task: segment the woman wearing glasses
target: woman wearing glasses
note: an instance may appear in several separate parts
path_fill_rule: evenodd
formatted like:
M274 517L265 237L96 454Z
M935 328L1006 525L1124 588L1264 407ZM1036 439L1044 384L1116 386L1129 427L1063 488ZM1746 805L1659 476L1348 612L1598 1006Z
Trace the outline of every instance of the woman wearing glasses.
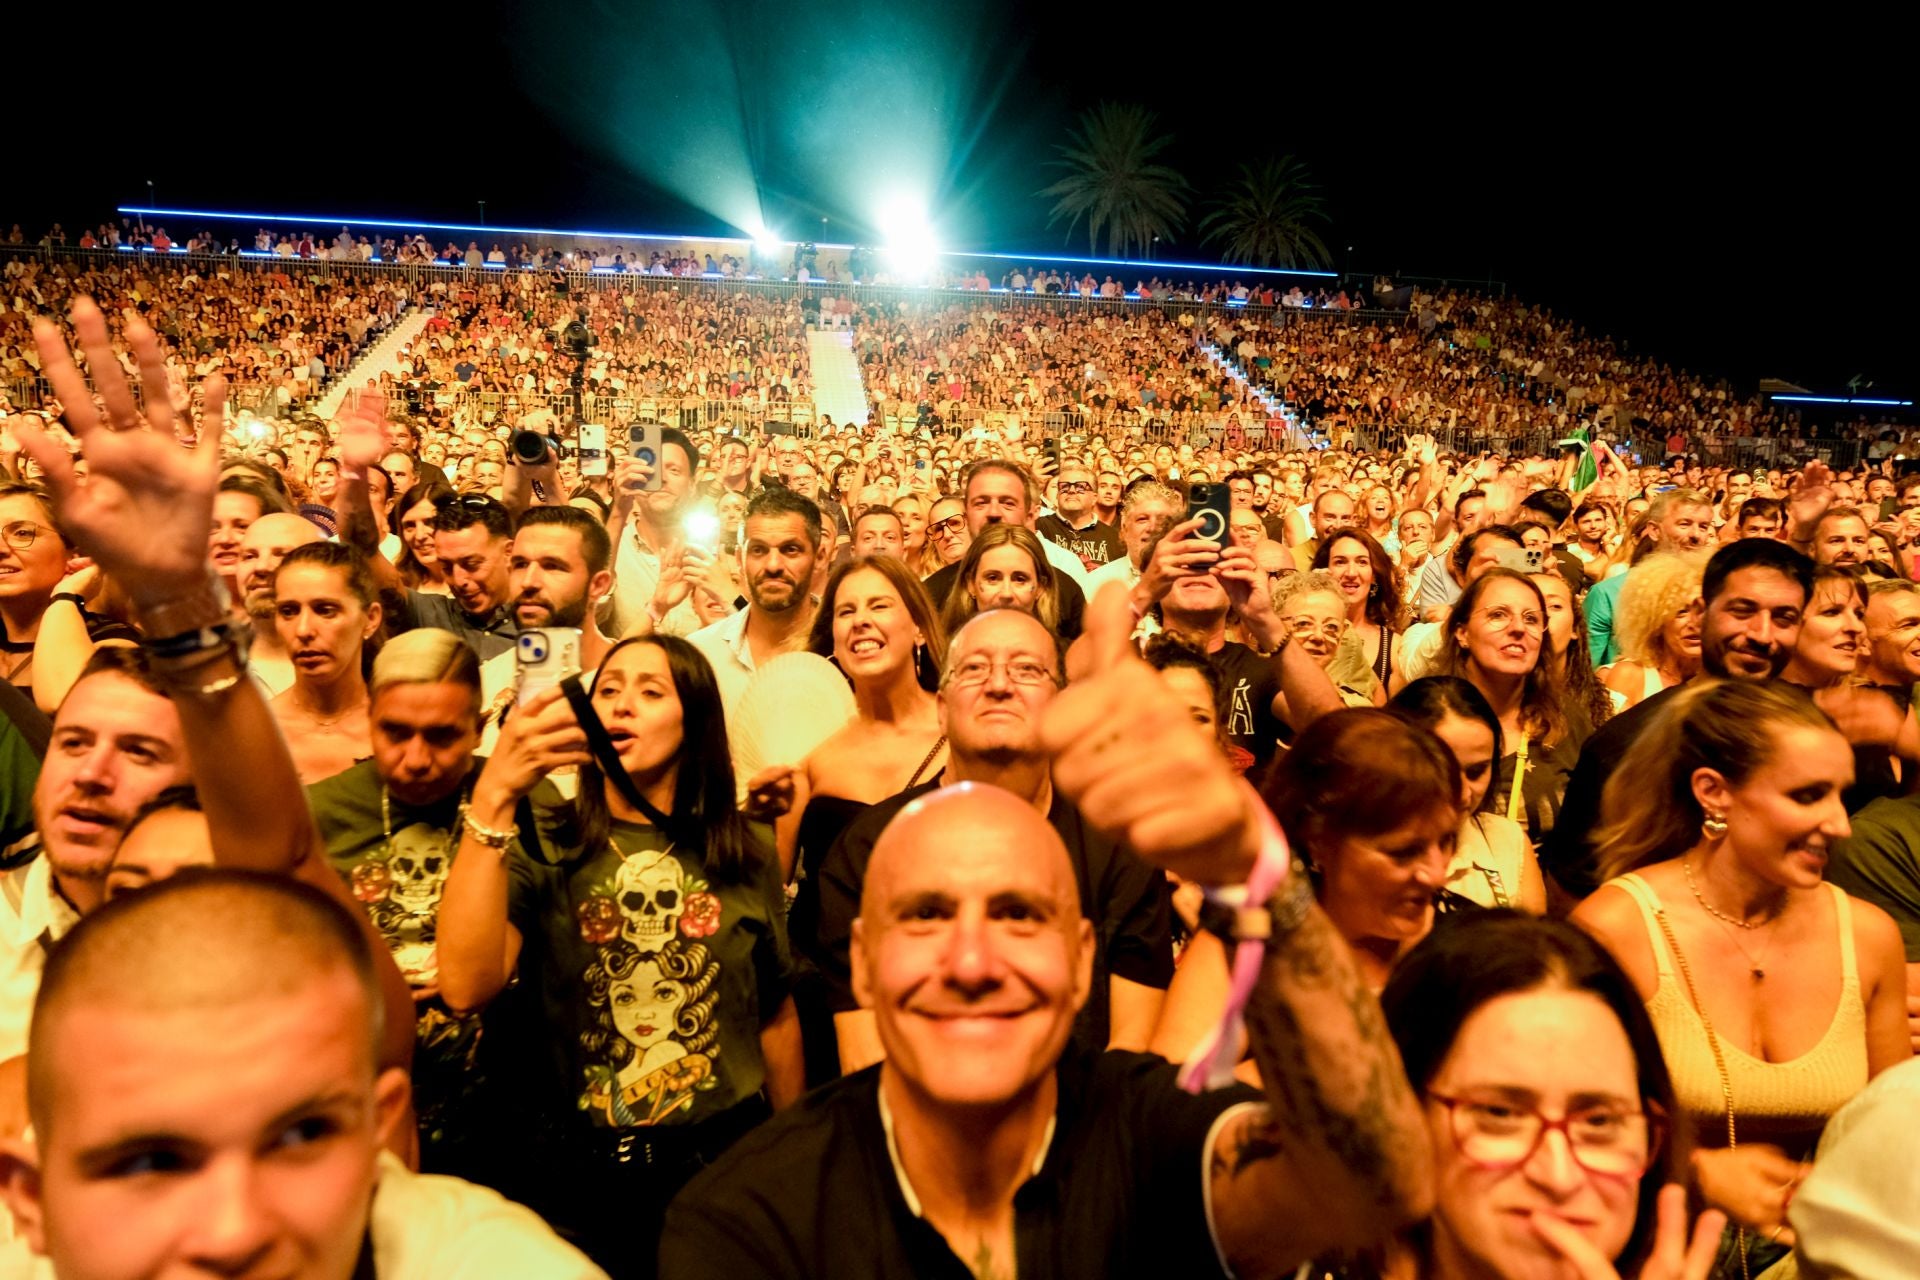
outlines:
M1523 824L1536 848L1551 830L1569 776L1591 727L1583 710L1570 706L1554 664L1546 659L1547 601L1539 585L1517 571L1495 567L1468 585L1442 626L1446 641L1438 673L1465 678L1487 699L1499 720L1506 748L1493 784L1494 809Z
M947 565L958 562L965 554L970 542L963 500L956 496L944 496L935 501L929 510L927 518L927 550L922 562L915 566L924 580Z
M1499 911L1444 925L1406 957L1380 999L1411 1084L1422 1101L1436 1177L1433 1213L1371 1256L1304 1270L1311 1280L1620 1280L1703 1280L1710 1275L1724 1216L1710 1210L1687 1230L1685 1141L1673 1131L1674 1094L1652 1026L1629 981L1609 955L1575 927Z
M1273 606L1290 638L1333 678L1331 671L1350 626L1349 605L1334 575L1322 569L1284 576L1272 589ZM1373 706L1373 701L1365 692L1334 680L1343 703L1350 707Z

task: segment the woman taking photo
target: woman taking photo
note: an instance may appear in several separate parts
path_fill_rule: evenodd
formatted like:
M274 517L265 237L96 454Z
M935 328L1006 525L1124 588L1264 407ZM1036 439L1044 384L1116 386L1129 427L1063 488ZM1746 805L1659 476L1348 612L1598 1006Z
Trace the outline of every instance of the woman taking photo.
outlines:
M435 594L451 594L440 568L435 550L434 521L442 505L456 497L453 488L443 483L429 481L417 484L405 491L394 507L402 551L396 567L407 586L413 590Z
M1470 584L1453 607L1445 624L1440 673L1465 678L1477 688L1498 716L1505 750L1493 784L1493 807L1524 826L1536 847L1552 828L1567 781L1589 729L1585 710L1570 705L1546 647L1548 624L1546 597L1538 584L1516 571L1495 567Z
M471 795L462 840L442 897L437 943L443 999L463 1014L486 1006L517 973L549 1022L550 1074L534 1105L554 1151L536 1208L615 1276L651 1276L664 1208L686 1180L804 1086L778 862L765 832L735 810L735 784L718 687L704 656L678 637L650 635L622 640L603 659L592 683L591 706L605 732L597 751L560 689L540 694L510 718ZM537 856L510 855L520 803L554 768L579 767L579 800L548 825Z
M1448 890L1485 907L1515 907L1533 914L1544 914L1547 904L1545 885L1537 858L1524 830L1504 814L1485 811L1497 761L1504 755L1500 721L1477 688L1459 677L1428 677L1410 683L1390 701L1387 709L1438 737L1453 754L1462 776L1461 810L1463 815L1447 880Z
M1404 588L1391 557L1379 541L1367 533L1346 529L1321 540L1311 567L1331 572L1346 603L1350 629L1360 643L1367 664L1379 688L1385 690L1398 665L1400 632L1407 623L1403 602Z
M1614 628L1622 656L1605 672L1604 681L1622 710L1695 676L1700 671L1699 599L1708 552L1663 552L1646 558L1630 570L1619 591L1614 610Z
M954 634L973 615L991 609L1010 608L1031 614L1064 642L1077 636L1077 624L1070 633L1064 629L1059 588L1055 572L1035 534L1021 525L987 524L968 547L941 619L947 634Z
M1903 949L1891 918L1822 881L1831 847L1850 831L1841 796L1853 773L1846 742L1804 692L1777 681L1707 680L1678 691L1632 746L1606 785L1600 853L1609 881L1572 916L1605 944L1633 980L1659 1036L1697 1152L1692 1165L1701 1194L1742 1228L1728 1275L1757 1274L1791 1243L1785 1212L1825 1121L1876 1073L1909 1057Z
M1625 974L1603 949L1570 925L1503 911L1440 927L1398 967L1380 998L1386 1022L1425 1113L1437 1191L1431 1215L1370 1255L1303 1270L1313 1280L1707 1280L1725 1218L1710 1209L1687 1231L1685 1136L1674 1132L1675 1095L1650 1021Z
M274 577L274 626L294 668L294 683L270 702L304 784L309 785L341 772L370 754L369 694L365 678L367 646L379 632L382 615L371 570L362 554L345 544L320 542L292 548L283 558Z

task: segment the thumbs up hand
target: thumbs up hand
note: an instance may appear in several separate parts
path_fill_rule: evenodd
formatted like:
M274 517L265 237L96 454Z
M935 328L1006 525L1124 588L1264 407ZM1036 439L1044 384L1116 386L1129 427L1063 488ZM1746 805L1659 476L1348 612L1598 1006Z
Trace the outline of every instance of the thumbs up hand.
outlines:
M1135 622L1124 586L1109 583L1088 607L1083 633L1092 664L1090 672L1055 696L1040 724L1041 741L1053 756L1052 781L1095 828L1150 862L1203 885L1244 881L1258 847L1259 832L1250 806L1259 800L1236 779L1218 745L1197 727L1180 701L1138 654L1131 637Z

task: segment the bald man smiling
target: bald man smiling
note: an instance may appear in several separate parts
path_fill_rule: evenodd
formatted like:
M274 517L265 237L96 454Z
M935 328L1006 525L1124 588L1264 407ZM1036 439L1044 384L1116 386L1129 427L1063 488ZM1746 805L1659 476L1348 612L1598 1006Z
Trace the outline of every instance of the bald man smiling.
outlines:
M1012 793L977 782L948 787L907 804L874 845L851 942L855 994L873 1015L886 1058L817 1092L754 1132L687 1188L669 1211L660 1272L676 1279L877 1277L1282 1277L1313 1256L1372 1243L1425 1209L1431 1180L1417 1110L1377 1007L1300 873L1290 876L1269 902L1270 939L1246 1022L1269 1098L1238 1086L1195 1097L1177 1088L1172 1066L1154 1056L1073 1045L1072 1024L1092 985L1092 927L1082 916L1068 853L1042 812ZM1040 727L1058 787L1097 825L1153 862L1210 885L1244 880L1269 828L1213 743L1132 649L1126 590L1104 591L1089 618L1094 674L1057 695Z

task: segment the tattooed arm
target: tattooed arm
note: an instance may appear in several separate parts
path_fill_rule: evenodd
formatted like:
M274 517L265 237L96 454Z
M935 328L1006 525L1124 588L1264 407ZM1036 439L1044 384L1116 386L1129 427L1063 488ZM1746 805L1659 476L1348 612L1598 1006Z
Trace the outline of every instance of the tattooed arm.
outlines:
M1249 1035L1267 1093L1267 1107L1242 1111L1221 1128L1209 1165L1211 1216L1222 1252L1241 1279L1290 1274L1303 1259L1375 1243L1429 1211L1431 1196L1428 1132L1380 1010L1329 919L1314 906L1298 928L1271 941L1262 977L1246 1011Z

